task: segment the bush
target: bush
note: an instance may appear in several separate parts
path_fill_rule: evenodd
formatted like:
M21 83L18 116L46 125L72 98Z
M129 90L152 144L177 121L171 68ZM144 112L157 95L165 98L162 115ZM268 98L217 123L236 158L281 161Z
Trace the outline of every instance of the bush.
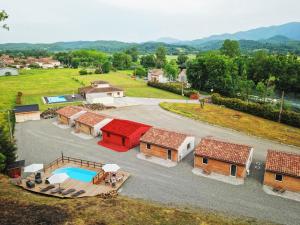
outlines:
M108 61L107 61L102 65L102 69L103 73L109 73L112 67L111 63Z
M164 90L180 95L182 95L182 89L177 86L165 83L161 83L157 82L148 81L147 85L153 87ZM186 88L183 92L184 96L190 97L191 95L198 94L198 92L194 90L186 90Z
M135 70L135 74L134 75L138 77L145 77L147 73L145 69L142 67L137 67Z
M223 97L218 94L213 94L212 97L212 103L214 104L227 106L225 107L248 113L257 116L274 121L278 121L279 115L279 110L275 108L268 104L262 104L250 102L249 103L237 98L229 98ZM281 122L291 126L298 127L300 127L300 113L298 113L291 111L283 110L281 118Z
M79 74L82 75L87 75L88 73L88 71L84 69L83 69L79 71Z
M102 74L102 71L98 68L94 70L96 71L93 73L98 74Z

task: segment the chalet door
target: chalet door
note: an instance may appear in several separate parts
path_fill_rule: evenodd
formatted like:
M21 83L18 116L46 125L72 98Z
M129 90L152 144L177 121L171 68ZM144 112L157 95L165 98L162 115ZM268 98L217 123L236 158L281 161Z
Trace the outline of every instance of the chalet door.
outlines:
M231 171L230 169L231 172L231 176L236 176L237 168L237 166L235 165L231 165L231 169L230 167Z
M170 150L168 150L168 160L171 160L172 158L172 151Z
M122 145L125 146L125 139L126 138L122 137Z

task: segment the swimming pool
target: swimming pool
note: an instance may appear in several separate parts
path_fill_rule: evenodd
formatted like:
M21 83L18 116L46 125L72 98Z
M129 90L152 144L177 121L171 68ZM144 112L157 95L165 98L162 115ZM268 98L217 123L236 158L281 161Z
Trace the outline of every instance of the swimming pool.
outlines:
M47 101L47 103L56 103L65 102L68 100L63 96L55 96L51 97L46 97Z
M53 174L64 173L68 174L68 175L70 178L78 180L83 182L87 182L87 183L92 181L93 177L97 174L97 172L85 169L74 167L68 167L64 168L60 168L53 171Z

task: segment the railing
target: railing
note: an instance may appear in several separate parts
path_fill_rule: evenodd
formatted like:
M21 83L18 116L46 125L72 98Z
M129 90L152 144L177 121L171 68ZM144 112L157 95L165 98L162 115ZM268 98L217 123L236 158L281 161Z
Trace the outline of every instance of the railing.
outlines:
M97 183L100 179L100 177L101 179L104 173L103 171L99 171L93 178L92 182L93 184L97 184Z

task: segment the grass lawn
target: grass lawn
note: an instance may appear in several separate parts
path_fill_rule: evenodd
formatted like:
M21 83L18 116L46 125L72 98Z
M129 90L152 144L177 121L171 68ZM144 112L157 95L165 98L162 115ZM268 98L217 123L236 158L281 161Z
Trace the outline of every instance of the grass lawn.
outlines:
M283 143L298 146L300 146L300 129L289 126L268 120L248 114L240 112L234 110L219 106L210 104L206 104L202 110L198 104L170 103L161 103L160 106L165 109L172 112L197 120L204 121L213 124L229 128L246 133L252 135L261 137L269 139Z
M84 81L87 86L91 80L105 80L114 85L124 88L126 96L142 97L182 99L184 97L172 93L151 87L148 87L144 81L138 80L133 80L129 75L130 71L111 72L111 73L103 75L92 75L80 76L77 69L51 69L47 70L41 69L34 69L32 70L22 70L19 76L0 77L0 110L11 109L15 104L16 96L18 91L23 91L22 104L30 104L39 103L41 111L57 105L67 105L65 104L57 104L45 105L42 100L42 96L47 96L77 93L79 87L81 87L81 84L72 78ZM4 114L0 112L0 124L2 123Z
M155 224L162 225L180 225L184 224L191 225L212 225L216 224L231 225L272 224L250 218L239 218L199 209L191 209L173 208L148 202L141 200L130 199L125 197L120 196L109 199L104 199L97 197L93 197L78 199L61 199L34 194L14 186L10 184L7 178L0 174L0 224L26 224L30 225L47 224L57 225L61 224L70 225L122 225L126 224L133 225L151 225Z

